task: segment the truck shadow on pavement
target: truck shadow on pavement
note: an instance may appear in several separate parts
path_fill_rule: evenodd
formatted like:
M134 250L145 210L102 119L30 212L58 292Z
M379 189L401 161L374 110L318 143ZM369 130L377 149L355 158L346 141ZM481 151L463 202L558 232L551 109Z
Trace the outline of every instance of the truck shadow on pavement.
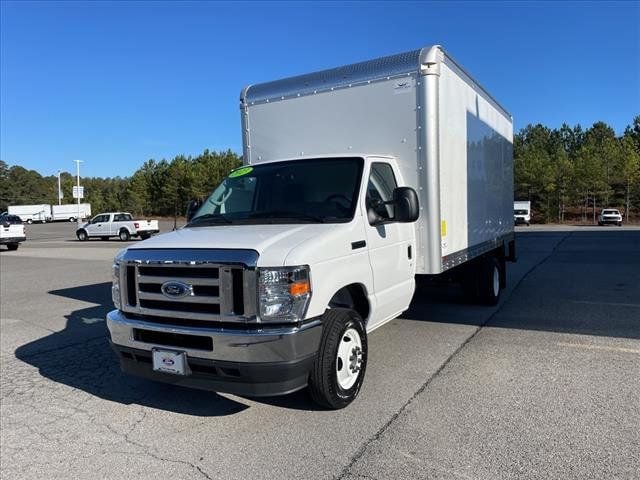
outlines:
M50 294L93 303L97 305L73 311L67 317L67 324L65 329L19 347L14 354L18 359L37 368L42 376L107 400L124 404L137 404L157 409L197 416L222 416L235 414L249 407L244 404L224 397L213 392L194 390L145 380L123 374L120 370L117 359L109 345L105 317L111 306L111 283L101 283L51 291Z
M548 232L525 232L516 234L521 252L525 252L519 263L508 265L507 290L503 292L500 304L496 307L475 306L467 303L460 288L454 285L420 285L416 290L410 309L402 315L404 319L511 329L630 339L640 339L640 230L603 230L598 231ZM537 260L532 257L535 251Z

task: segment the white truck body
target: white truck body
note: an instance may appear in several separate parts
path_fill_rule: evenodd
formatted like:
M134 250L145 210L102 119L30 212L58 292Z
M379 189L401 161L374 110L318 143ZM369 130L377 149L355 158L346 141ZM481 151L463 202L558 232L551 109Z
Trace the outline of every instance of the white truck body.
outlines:
M79 204L52 205L52 221L68 221L72 222L77 220L78 218L83 219L91 217L91 205L88 203L83 203Z
M9 250L17 250L20 243L26 240L26 236L24 226L20 221L15 221L11 218L12 214L7 215L3 213L0 217L0 244L6 245Z
M118 237L125 242L132 237L139 237L143 239L149 238L151 235L159 232L158 220L134 220L131 214L127 212L110 212L98 214L88 222L82 225L77 229L76 234L79 240L86 240L93 237L105 239L112 237Z
M345 407L357 394L366 364L366 335L408 309L420 275L446 274L463 280L478 296L495 303L505 280L505 260L515 259L512 210L512 121L508 113L440 48L436 46L348 66L244 88L240 97L245 167L233 171L211 195L186 227L130 247L115 258L113 296L116 309L106 316L112 344L125 372L187 386L254 395L282 394L310 386L314 399L333 408ZM271 205L271 211L256 207L259 203Z
M16 215L20 217L23 222L29 223L38 222L45 223L52 220L51 205L49 204L39 204L35 205L20 205L8 206L8 213L12 215Z
M531 201L514 201L514 224L525 224L528 226L530 225L531 217Z

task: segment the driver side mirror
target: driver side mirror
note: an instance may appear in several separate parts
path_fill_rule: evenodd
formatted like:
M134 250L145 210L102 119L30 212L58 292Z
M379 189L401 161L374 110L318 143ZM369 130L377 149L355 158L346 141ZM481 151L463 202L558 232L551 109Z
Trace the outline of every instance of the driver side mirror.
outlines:
M419 216L419 203L416 191L410 187L396 187L393 192L393 201L395 214L394 221L402 223L411 223L416 221Z
M200 207L202 203L198 200L194 199L189 202L187 206L186 217L187 222L190 222L191 220L195 215L195 214Z

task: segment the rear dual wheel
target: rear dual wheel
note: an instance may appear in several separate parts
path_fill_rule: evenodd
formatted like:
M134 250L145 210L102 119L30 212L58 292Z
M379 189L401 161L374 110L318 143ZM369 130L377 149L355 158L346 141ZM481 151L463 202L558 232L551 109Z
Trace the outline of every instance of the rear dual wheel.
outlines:
M322 406L333 409L343 408L350 404L357 396L362 385L366 369L367 359L367 340L364 322L358 313L352 310L340 308L334 308L326 311L323 317L323 331L319 351L311 371L309 381L309 391L314 401Z
M463 287L467 297L471 302L491 306L495 305L499 302L500 292L502 283L502 277L504 270L498 258L492 256L478 259L474 261L467 267L463 277Z

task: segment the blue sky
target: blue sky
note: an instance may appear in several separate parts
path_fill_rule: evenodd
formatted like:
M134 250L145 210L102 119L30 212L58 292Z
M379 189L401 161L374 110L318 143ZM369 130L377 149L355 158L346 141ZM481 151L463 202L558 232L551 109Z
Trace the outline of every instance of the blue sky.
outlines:
M148 158L170 158L178 154L197 154L206 148L241 151L238 97L244 85L336 66L440 43L513 114L516 129L537 121L556 128L564 121L588 126L599 119L609 123L620 133L640 111L640 2L514 2L354 2L242 3L196 2L1 2L0 31L0 158L11 165L18 164L49 176L59 169L74 171L73 159L83 159L82 174L92 176L129 176Z

